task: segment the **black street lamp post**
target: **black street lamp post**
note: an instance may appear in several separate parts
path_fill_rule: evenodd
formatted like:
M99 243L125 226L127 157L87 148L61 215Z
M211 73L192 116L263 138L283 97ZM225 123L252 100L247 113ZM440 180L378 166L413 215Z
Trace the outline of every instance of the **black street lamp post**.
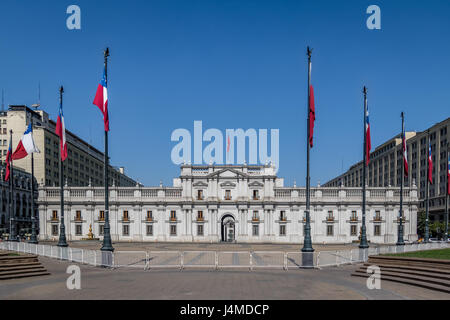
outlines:
M59 167L60 193L60 209L61 213L60 232L58 246L61 247L67 247L68 245L66 241L65 227L64 216L64 180L63 178L64 174L62 156L62 151L60 147L60 163ZM62 98L64 90L62 85L59 90L60 94L60 108L62 109L63 98ZM62 139L62 137L59 138Z
M109 174L108 142L108 131L105 130L105 143L104 166L104 177L105 199L105 217L104 232L103 245L101 249L104 253L102 256L103 257L104 265L110 265L112 258L109 253L113 252L114 250L112 243L110 231L109 214L109 179L108 172ZM104 52L105 83L107 87L107 67L109 52L109 47Z
M401 172L400 177L401 175L400 192L400 209L399 213L398 232L398 239L396 244L401 246L405 245L403 231L403 186L404 174L405 170L404 163L406 155L406 139L404 129L404 114L405 113L401 112L402 124L402 129L401 133L402 139L402 150L403 158L401 164Z
M304 245L302 249L303 255L309 258L303 259L305 266L312 266L312 254L314 250L312 246L311 236L310 215L310 109L309 111L310 106L311 92L310 93L311 71L311 54L312 52L308 46L307 48L308 64L308 95L307 112L308 116L307 121L307 164L306 187L306 207L305 214L306 212L306 217L304 232Z
M366 148L367 144L367 89L364 85L363 91L364 97L364 131L363 162L362 191L362 219L361 236L359 248L364 249L368 248L369 246L367 242L366 229L366 162L367 152Z

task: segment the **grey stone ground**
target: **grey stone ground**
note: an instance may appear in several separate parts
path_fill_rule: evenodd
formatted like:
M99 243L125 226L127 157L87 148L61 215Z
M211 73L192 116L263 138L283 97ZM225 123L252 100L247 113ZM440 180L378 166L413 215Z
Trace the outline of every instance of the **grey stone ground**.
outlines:
M67 267L74 263L43 257L39 259L51 274L47 276L0 281L0 300L17 299L118 299L181 299L194 300L198 299L237 300L265 299L269 300L310 299L450 299L450 295L420 288L386 281L382 281L380 290L369 290L366 286L366 279L351 276L351 272L358 266L346 266L315 270L259 270L255 271L241 270L195 270L189 269L181 270L155 270L119 269L113 270L81 265L81 290L67 290L66 281L69 276L66 272Z
M201 251L210 250L233 251L271 251L294 252L299 252L303 246L299 244L263 244L235 243L193 243L189 242L183 243L155 242L118 242L112 244L116 251L127 251L172 250L183 251L196 250ZM314 249L317 251L322 251L349 250L358 248L358 243L353 244L327 245L314 244ZM100 249L102 245L101 241L95 241L77 241L69 242L69 247L88 249ZM57 242L45 241L40 241L39 244L57 245Z

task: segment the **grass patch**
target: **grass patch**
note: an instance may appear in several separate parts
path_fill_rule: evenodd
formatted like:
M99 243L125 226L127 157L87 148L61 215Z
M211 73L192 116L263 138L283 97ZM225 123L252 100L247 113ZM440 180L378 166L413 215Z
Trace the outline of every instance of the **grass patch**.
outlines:
M18 253L10 252L3 255L4 256L17 256L21 255Z
M389 254L382 254L385 256L415 257L418 258L430 258L437 259L450 260L450 248L445 248L447 249L440 249L423 251L409 252L405 253Z

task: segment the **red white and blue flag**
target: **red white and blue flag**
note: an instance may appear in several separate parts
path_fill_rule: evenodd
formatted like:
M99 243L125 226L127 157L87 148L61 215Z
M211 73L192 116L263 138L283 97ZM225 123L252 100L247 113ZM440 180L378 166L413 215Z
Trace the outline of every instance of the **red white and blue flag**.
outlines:
M433 182L432 175L433 165L431 149L431 143L429 146L428 163L428 180L431 185Z
M107 85L105 71L104 69L103 77L98 86L97 90L96 95L93 102L94 105L98 106L102 113L104 118L104 127L105 131L109 131L109 127L108 106Z
M314 86L310 85L310 90L309 109L309 142L311 149L313 146L313 135L314 129L315 115L315 111L314 92L313 87Z
M28 155L32 153L40 153L40 151L36 146L33 137L32 127L31 123L30 123L25 132L12 156L13 161L14 160L18 160L24 158Z
M366 165L368 165L370 160L371 141L370 134L369 112L369 109L367 105L366 116L365 126L366 142Z
M407 152L407 148L406 141L405 132L403 129L402 136L402 140L403 152L404 170L404 174L407 178L408 174L408 167Z
M12 147L10 142L6 157L6 166L5 181L8 181L10 176L10 167L12 159L11 157L12 155Z
M60 104L55 133L59 136L60 140L60 148L61 160L64 161L67 157L67 144L65 130L65 125L62 107Z

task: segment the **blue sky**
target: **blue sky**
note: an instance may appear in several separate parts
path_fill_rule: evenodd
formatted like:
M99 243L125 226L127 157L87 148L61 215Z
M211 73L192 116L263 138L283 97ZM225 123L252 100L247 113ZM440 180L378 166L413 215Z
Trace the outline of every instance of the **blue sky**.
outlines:
M161 179L167 186L179 173L179 168L171 162L170 153L176 143L169 141L172 130L185 128L193 132L194 120L203 120L203 129L251 128L280 129L280 176L286 178L286 184L304 185L305 171L307 68L305 51L308 44L313 48L312 82L315 90L316 110L315 143L311 153L311 184L323 183L362 158L362 86L367 85L373 146L376 146L400 132L400 111L406 112L406 130L419 131L450 116L450 20L448 16L450 1L265 1L261 0L185 1L49 1L1 1L0 9L0 87L5 89L5 104L31 104L36 102L38 83L41 87L41 104L54 120L58 109L58 86L65 85L64 110L67 128L103 150L103 127L101 113L92 103L103 68L102 50L109 45L111 53L109 65L110 153L113 165L124 165L128 174L146 185L157 185ZM81 7L81 30L67 30L66 25L66 9L71 3ZM376 3L381 9L381 30L368 30L366 26L366 7Z

